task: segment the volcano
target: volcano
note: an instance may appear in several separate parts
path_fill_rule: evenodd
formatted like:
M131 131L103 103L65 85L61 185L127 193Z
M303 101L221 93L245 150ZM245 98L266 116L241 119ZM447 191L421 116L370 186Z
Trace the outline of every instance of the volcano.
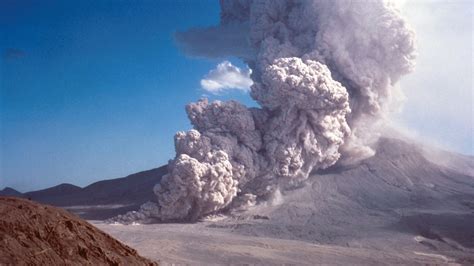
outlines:
M144 224L131 226L106 224L103 220L132 209L149 200L155 200L152 192L138 198L133 191L151 191L152 186L167 172L165 167L139 173L123 178L101 181L72 193L65 193L60 197L56 194L53 202L46 192L34 200L61 206L89 220L96 226L136 249L146 257L172 263L281 263L310 264L314 262L337 264L352 263L432 263L439 264L455 262L468 264L474 262L474 169L474 158L422 146L411 141L388 138L381 138L376 146L376 155L352 166L337 166L312 173L306 182L299 187L281 191L268 201L247 209L226 211L205 217L196 223L174 223ZM33 192L22 195L39 195Z

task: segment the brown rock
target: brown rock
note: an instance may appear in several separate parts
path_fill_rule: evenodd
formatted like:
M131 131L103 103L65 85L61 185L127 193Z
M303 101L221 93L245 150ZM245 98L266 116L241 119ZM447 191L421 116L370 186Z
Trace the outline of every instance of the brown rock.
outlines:
M127 246L74 215L64 210L55 207L44 205L24 199L9 197L0 197L0 265L157 265L156 263L138 255L137 251Z

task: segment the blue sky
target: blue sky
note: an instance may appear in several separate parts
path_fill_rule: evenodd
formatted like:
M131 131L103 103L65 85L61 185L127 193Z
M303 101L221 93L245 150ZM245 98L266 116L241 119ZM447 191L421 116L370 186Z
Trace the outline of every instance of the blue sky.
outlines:
M10 186L23 191L43 188L65 182L83 186L98 180L118 177L163 165L174 156L173 137L176 131L191 128L184 110L185 104L198 99L207 92L200 88L200 80L221 61L187 57L178 50L173 38L174 32L200 26L215 25L219 20L219 1L150 1L45 1L5 0L0 2L0 50L2 54L0 68L0 130L1 134L0 187ZM461 94L471 93L470 114L451 124L452 130L440 129L436 116L430 117L430 113L419 115L419 101L407 101L407 108L396 120L423 136L429 131L428 137L464 153L474 153L471 133L465 130L472 129L472 75L458 84ZM422 86L428 78L440 76L425 65L430 65L430 54L424 54L423 75L413 77L401 85L409 88ZM248 95L240 91L234 91L210 98L236 99L248 105L253 103ZM435 84L452 84L448 75L430 83L431 91L444 90ZM472 39L465 44L460 44L459 51L472 54ZM413 14L413 20L423 31L426 21ZM472 34L469 17L459 21ZM242 68L242 63L234 58L225 58ZM443 38L438 32L425 38ZM445 121L453 121L451 112ZM466 71L465 61L461 60L462 68ZM422 93L411 98L425 97Z

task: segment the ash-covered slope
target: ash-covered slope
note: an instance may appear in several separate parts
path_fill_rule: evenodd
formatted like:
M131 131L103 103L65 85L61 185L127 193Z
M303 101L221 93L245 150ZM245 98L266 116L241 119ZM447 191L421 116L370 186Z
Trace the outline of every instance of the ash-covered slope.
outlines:
M370 248L383 250L394 249L408 250L423 245L429 250L467 260L473 260L472 256L466 255L474 250L474 176L466 174L473 169L462 169L458 171L427 161L420 146L399 140L383 138L378 143L376 155L351 168L334 168L312 174L304 186L290 191L284 191L282 197L275 197L273 203L263 204L241 213L234 212L232 217L211 225L211 227L226 228L236 233L247 235L298 240L308 242ZM457 159L451 153L445 153L453 163Z
M277 194L271 202L264 202L247 210L233 211L222 216L210 216L197 223L161 224L130 226L118 226L99 223L98 226L152 258L156 256L168 263L198 263L202 264L217 263L282 264L313 265L317 263L336 265L358 264L363 265L398 264L421 265L458 263L470 265L474 262L474 182L469 157L437 150L436 163L427 159L426 148L406 140L382 138L376 148L377 152L375 156L349 168L334 168L312 174L303 186ZM440 159L445 160L442 167L439 163ZM457 170L458 165L466 166Z

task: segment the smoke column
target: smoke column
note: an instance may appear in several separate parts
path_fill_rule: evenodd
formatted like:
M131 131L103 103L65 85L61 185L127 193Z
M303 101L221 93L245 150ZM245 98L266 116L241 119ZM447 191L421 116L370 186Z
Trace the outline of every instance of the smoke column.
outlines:
M221 25L204 29L196 29L176 34L182 49L189 54L208 57L239 56L252 68L252 85L250 95L260 104L261 108L248 108L235 101L226 102L201 100L185 107L194 129L187 132L178 132L175 137L176 157L169 162L169 172L154 189L158 201L145 204L134 218L152 217L159 220L194 220L204 215L231 208L244 207L269 198L275 190L297 184L305 180L313 170L323 169L342 161L355 161L374 155L367 145L372 126L382 117L392 97L391 90L400 77L413 69L415 55L414 34L407 26L392 2L385 1L313 0L230 0L221 0Z

